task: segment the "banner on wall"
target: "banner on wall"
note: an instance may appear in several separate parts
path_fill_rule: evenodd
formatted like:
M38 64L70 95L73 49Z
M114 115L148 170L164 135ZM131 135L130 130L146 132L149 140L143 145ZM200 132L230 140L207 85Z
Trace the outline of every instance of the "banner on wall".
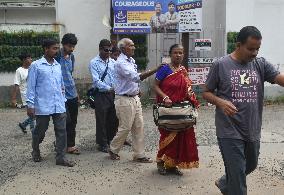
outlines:
M191 79L192 83L192 85L198 85L205 84L207 77L209 73L210 67L201 67L199 68L189 68L189 78Z
M114 21L113 32L115 34L129 34L152 33L167 33L190 32L202 32L202 0L112 0L113 16Z

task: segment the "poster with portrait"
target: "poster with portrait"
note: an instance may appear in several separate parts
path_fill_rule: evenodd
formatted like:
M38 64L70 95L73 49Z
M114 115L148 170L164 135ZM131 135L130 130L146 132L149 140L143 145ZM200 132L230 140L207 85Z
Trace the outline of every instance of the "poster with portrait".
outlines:
M195 32L202 32L202 0L112 0L113 16L114 23L113 30L113 34L118 34L161 33Z

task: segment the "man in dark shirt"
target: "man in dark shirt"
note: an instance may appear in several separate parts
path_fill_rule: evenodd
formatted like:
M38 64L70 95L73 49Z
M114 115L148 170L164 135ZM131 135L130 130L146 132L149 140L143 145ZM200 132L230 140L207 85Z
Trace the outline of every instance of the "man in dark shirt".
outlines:
M264 91L264 81L284 86L284 75L279 73L273 66L263 58L256 58L260 47L262 38L260 31L256 27L248 26L241 29L237 37L236 48L234 52L216 61L210 70L204 89L203 97L209 102L216 105L216 113L215 117L216 131L219 146L224 162L226 174L214 183L220 189L223 194L236 195L247 195L246 176L254 170L257 166L259 153Z

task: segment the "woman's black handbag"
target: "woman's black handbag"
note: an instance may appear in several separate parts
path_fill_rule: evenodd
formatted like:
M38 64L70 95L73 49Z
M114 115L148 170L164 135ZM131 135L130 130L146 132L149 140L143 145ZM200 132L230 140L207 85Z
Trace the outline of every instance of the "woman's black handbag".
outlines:
M165 130L172 131L182 131L192 127L196 124L196 118L198 117L198 113L196 109L192 103L188 101L184 101L186 102L174 103L171 107L167 107L163 104L157 104L153 105L153 115L155 124L160 128L167 129Z

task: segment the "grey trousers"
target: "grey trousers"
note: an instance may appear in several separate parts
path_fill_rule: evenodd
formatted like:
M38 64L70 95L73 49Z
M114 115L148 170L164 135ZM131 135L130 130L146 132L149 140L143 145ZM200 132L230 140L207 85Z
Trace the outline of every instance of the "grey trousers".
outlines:
M251 142L247 142L242 140L234 139L228 139L218 138L218 142L219 146L222 156L225 167L225 172L226 174L219 179L219 187L222 193L229 195L247 195L246 176L256 169L258 162L259 151L260 147L260 141Z
M50 119L51 116L53 120L53 121L56 140L56 160L60 161L65 159L65 152L67 143L66 128L66 113L55 113L57 114L47 115L38 115L34 118L36 118L36 125L32 135L32 144L33 152L36 156L40 154L39 145L42 141L45 136L45 133L48 128Z

